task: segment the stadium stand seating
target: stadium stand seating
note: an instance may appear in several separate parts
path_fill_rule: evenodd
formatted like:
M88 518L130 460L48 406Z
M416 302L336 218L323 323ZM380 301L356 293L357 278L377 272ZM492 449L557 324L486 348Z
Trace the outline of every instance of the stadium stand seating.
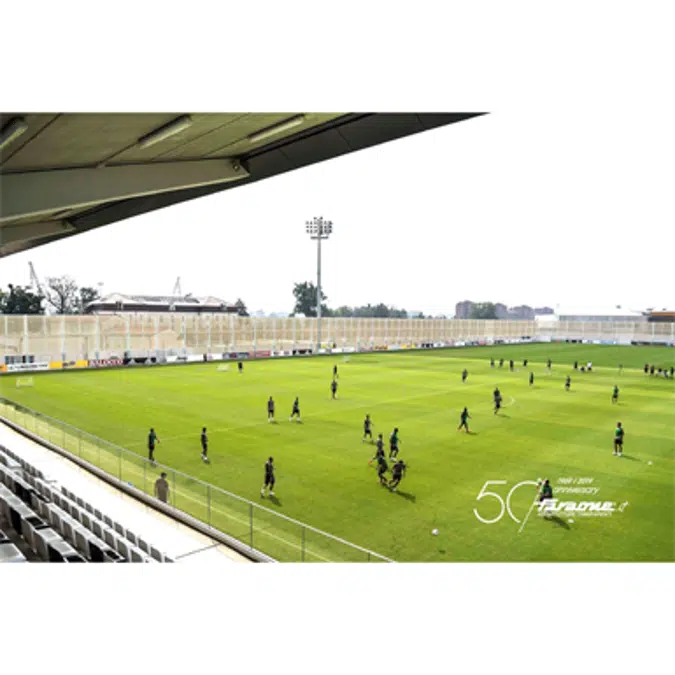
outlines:
M15 544L10 540L2 529L0 529L0 563L7 562L26 562L26 558Z
M0 445L0 524L6 530L0 530L0 561L28 561L21 549L21 544L37 560L55 562L175 562L156 548L66 488L58 484L4 445Z

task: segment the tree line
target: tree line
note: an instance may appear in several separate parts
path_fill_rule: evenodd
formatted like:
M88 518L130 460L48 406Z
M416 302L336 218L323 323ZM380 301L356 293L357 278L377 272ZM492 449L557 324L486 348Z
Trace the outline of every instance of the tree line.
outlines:
M420 313L412 315L404 309L398 309L382 303L374 305L369 304L355 307L343 306L333 309L329 308L324 302L329 298L322 292L321 314L325 317L346 317L369 318L429 318ZM310 282L294 283L293 294L295 299L294 314L302 314L308 317L317 317L317 290L316 285Z
M79 286L74 279L68 276L48 277L45 284L40 290L36 291L30 287L9 284L7 289L0 288L0 314L41 315L48 312L61 315L84 314L88 305L100 298L99 292L90 286ZM329 317L381 318L403 319L408 318L427 318L422 313L412 314L403 309L399 309L382 303L351 307L347 306L331 308L326 305L327 297L322 291L322 316ZM316 285L310 282L294 283L293 294L295 301L293 314L302 314L308 317L316 317ZM242 316L249 316L246 304L239 298L235 304L237 315Z
M469 319L488 320L494 320L498 319L496 305L490 302L475 303L471 308L469 314Z
M57 314L84 314L88 304L98 299L100 295L96 289L85 286L79 287L75 281L69 276L47 278L45 287L36 292L30 287L8 284L7 290L0 288L0 314L40 315L44 314L49 310Z

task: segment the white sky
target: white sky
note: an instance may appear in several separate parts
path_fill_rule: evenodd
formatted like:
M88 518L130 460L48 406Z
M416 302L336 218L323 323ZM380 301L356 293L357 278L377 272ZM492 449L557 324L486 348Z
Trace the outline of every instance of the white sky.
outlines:
M654 307L675 309L675 224L673 189L675 184L673 11L671 3L566 3L559 14L542 12L537 3L505 3L508 8L478 2L465 22L474 28L466 34L449 18L428 14L421 25L425 38L408 49L421 59L413 68L396 33L384 38L399 49L388 58L390 70L378 72L380 61L346 47L335 28L343 52L325 63L326 74L342 60L366 72L350 86L337 91L330 76L308 88L315 64L303 63L302 83L248 86L248 95L211 99L191 80L183 87L171 86L167 100L128 83L128 97L95 99L97 110L392 110L490 111L490 115L414 136L233 190L134 218L0 261L0 285L28 282L28 261L32 259L41 278L68 273L82 285L104 284L104 292L170 293L178 275L184 291L246 301L250 310L291 311L293 281L316 280L315 245L304 232L304 221L318 214L334 220L334 234L323 249L323 285L330 307L382 302L411 310L453 314L455 302L465 299L532 305ZM30 100L35 109L74 109L67 92ZM369 36L342 16L342 29L354 31L350 44ZM20 94L13 108L27 109ZM419 34L403 15L410 35Z

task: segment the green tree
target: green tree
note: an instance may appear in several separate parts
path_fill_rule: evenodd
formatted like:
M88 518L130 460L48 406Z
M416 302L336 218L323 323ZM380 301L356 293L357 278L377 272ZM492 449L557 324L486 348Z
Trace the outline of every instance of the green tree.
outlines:
M496 308L494 303L487 302L483 303L476 303L471 309L469 316L470 319L489 320L496 320L497 318Z
M248 317L249 315L247 308L244 302L240 299L238 299L234 306L236 307L237 311L237 315L243 317Z
M293 294L295 298L294 314L303 314L308 317L316 317L317 313L316 309L317 289L313 283L310 282L294 283ZM330 309L322 302L327 300L327 296L322 292L321 295L322 303L321 307L323 316L330 316Z
M49 277L47 280L47 302L54 310L57 315L66 315L78 313L80 306L80 299L76 282L70 276L62 276L60 277Z
M9 293L2 293L1 308L2 313L7 314L20 314L39 315L44 314L44 308L42 304L44 300L44 296L34 293L27 288L8 284Z
M406 310L387 306L383 303L374 306L370 304L365 306L357 307L342 306L332 312L332 315L338 317L378 318L407 318L408 314Z
M100 294L96 289L89 287L81 287L79 290L79 296L77 299L77 313L81 314L85 313L88 305L96 300L100 299Z

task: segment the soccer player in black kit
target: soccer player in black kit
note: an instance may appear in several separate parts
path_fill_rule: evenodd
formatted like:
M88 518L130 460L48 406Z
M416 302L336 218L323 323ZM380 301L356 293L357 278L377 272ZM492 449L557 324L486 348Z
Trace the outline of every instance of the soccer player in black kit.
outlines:
M380 458L383 459L385 458L385 454L383 436L381 432L378 436L377 443L376 455L368 461L368 465L372 464L372 462L376 460L379 462Z
M385 476L386 471L388 470L388 466L384 455L377 457L378 466L377 467L378 471L378 475L379 481L381 485L387 485L387 480Z
M566 377L565 386L565 390L568 391L570 390L571 384L571 378L569 375Z
M267 405L268 423L274 423L275 408L275 404L272 396L270 396Z
M336 365L334 365L333 370L333 378L334 380L338 379L338 366Z
M499 366L500 368L503 367L504 360L502 357L499 362Z
M372 430L372 422L369 414L366 414L363 425L364 427L364 433L362 441L365 442L368 437L372 444L373 439Z
M509 367L511 372L513 372L514 368L514 361L511 359L509 363Z
M240 362L238 362L238 371L240 374L243 373L243 364L240 360Z
M397 455L399 451L400 438L399 437L399 429L396 427L390 436L390 446L389 459L394 459Z
M265 464L265 469L264 484L261 490L261 497L265 498L265 490L269 488L269 495L274 497L275 476L274 472L275 468L273 464L273 458L271 456Z
M617 426L615 430L614 441L614 450L613 454L618 456L622 456L623 446L623 442L625 433L621 422L617 422Z
M148 441L149 461L153 463L155 462L154 457L155 444L160 442L153 428L151 428L148 437Z
M297 396L294 401L291 415L288 421L292 421L294 417L296 418L298 422L302 422L301 421L299 406L299 399Z
M469 433L468 423L468 419L471 419L470 414L469 416L468 408L465 407L462 412L460 418L460 424L457 430L459 431L463 428Z
M528 359L524 359L523 363L523 367L526 368L528 363Z
M551 368L552 362L550 358L547 361L547 368L550 372Z
M395 492L397 487L399 484L407 468L403 460L399 460L392 466L392 478L389 482L389 486L391 490Z
M466 369L464 369L462 373L462 383L464 383L465 382L468 375L468 370Z
M494 368L495 366L495 362L494 358L491 358L490 361L490 367Z
M208 445L207 430L204 426L201 433L200 439L202 450L201 459L206 462L208 462Z
M334 378L331 383L331 387L332 399L336 399L336 396L338 385L337 381Z
M535 373L531 372L529 378L529 384L531 387L534 383L534 374Z

